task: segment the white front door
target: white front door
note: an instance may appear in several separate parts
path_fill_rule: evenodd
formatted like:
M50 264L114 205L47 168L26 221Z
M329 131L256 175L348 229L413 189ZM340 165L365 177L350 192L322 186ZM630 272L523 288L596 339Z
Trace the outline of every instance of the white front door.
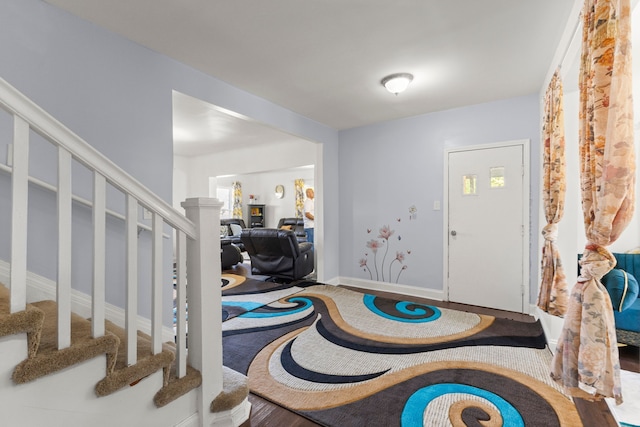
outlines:
M525 279L528 275L528 224L526 220L528 212L528 169L524 167L526 140L502 145L482 146L450 151L446 153L448 189L448 216L446 248L449 248L446 268L448 275L446 282L449 301L524 313L525 301Z

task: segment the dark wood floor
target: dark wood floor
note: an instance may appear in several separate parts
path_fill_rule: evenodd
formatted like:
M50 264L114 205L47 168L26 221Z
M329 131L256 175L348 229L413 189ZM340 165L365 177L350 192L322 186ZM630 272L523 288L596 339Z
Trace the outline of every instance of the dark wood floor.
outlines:
M250 419L240 427L312 427L320 425L307 419L258 396L251 394L249 399L252 404ZM576 405L585 427L618 427L605 402L590 402L578 399ZM411 297L411 300L436 305L442 307L489 315L521 321L530 322L536 321L533 317L528 315L454 303L443 302ZM620 356L622 369L640 372L640 362L639 347L620 347ZM368 290L365 292L388 298L400 300L406 299L406 296L391 293ZM344 287L356 291L363 291L360 289L346 286Z

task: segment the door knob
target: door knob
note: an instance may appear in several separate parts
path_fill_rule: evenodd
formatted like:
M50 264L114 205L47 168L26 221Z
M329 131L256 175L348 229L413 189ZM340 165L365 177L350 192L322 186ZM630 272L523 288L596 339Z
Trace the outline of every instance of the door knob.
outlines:
M453 230L449 233L453 236L456 236L457 234L458 233L454 230Z

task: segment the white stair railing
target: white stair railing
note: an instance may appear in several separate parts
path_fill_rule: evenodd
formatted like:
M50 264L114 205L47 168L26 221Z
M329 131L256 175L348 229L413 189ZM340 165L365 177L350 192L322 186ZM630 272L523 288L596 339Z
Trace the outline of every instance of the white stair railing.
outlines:
M205 425L209 425L213 417L209 409L211 402L222 390L223 373L222 368L221 270L219 232L221 202L208 198L191 198L182 203L188 218L195 223L200 234L212 237L212 241L190 239L187 243L187 252L189 328L189 362L202 373L202 383L197 404L198 411L205 420ZM191 336L191 327L207 332ZM207 335L216 337L210 340ZM218 307L214 311L211 307Z
M11 167L1 165L0 170L11 174L11 249L10 270L11 312L23 311L26 305L28 188L29 181L57 192L58 239L58 270L56 296L58 307L58 348L70 346L71 283L72 253L71 248L72 204L78 201L92 208L93 236L92 333L95 338L104 335L106 279L106 216L111 215L125 220L126 264L125 327L128 345L128 364L136 363L136 344L138 325L138 234L140 229L150 229L152 236L152 268L151 323L152 349L154 354L162 351L162 289L170 281L163 278L163 230L167 225L173 229L177 240L177 309L176 340L177 375L182 378L186 373L187 361L201 371L203 379L198 406L202 426L211 416L207 406L222 389L220 267L219 217L221 204L215 199L189 199L184 204L189 219L144 186L19 92L0 78L0 107L12 115L14 122ZM29 177L29 135L32 130L58 149L58 173L57 186ZM72 194L72 163L74 159L93 173L93 201L87 201ZM126 194L126 211L124 215L106 209L106 191L107 183ZM151 228L139 224L138 218L141 207L152 213ZM186 307L189 302L189 355L186 350L187 336Z
M12 313L18 311L24 310L26 305L27 232L28 204L28 176L29 142L29 124L20 117L14 117L13 160L13 170L11 186L12 190L11 246L10 275L10 308Z

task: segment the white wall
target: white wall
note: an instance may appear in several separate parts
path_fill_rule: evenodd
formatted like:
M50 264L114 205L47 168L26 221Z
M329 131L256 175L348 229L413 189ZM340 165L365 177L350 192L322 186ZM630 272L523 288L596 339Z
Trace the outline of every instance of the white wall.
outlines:
M392 238L391 256L395 257L395 250L410 251L403 262L409 267L402 274L398 283L424 289L443 290L443 223L442 210L434 210L434 202L443 201L443 152L448 148L523 139L531 140L531 190L531 231L536 234L538 229L539 169L539 116L537 95L527 96L403 119L340 132L340 272L342 276L369 279L369 274L360 267L358 261L367 253L366 242L376 237L381 226L389 225L395 232ZM537 283L538 267L538 251L534 246L531 250L531 283ZM418 209L416 219L409 219L409 209L412 205Z
M263 145L240 148L236 150L227 150L211 154L186 158L177 156L174 166L174 173L178 173L174 186L180 185L185 181L184 186L181 190L182 196L191 197L199 197L210 194L209 187L209 178L227 175L241 175L282 170L316 164L318 160L316 144L300 138L299 142L268 142ZM179 199L174 198L174 205L179 207Z

